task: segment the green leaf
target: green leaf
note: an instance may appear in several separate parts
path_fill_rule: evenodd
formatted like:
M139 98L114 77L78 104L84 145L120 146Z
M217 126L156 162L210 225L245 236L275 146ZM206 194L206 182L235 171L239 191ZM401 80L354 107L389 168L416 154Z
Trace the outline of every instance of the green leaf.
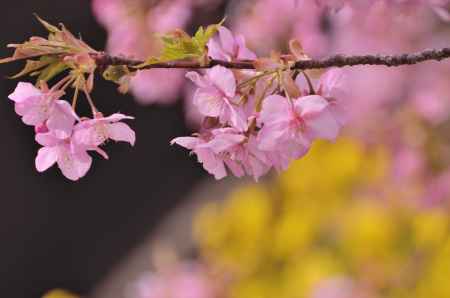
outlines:
M222 21L217 24L209 25L206 29L205 31L203 27L199 28L195 34L194 37L195 42L197 43L200 48L205 48L209 40L217 33L220 26L222 26L225 21L225 17Z
M166 62L170 61L192 59L203 60L207 52L206 46L208 42L217 32L219 28L223 23L225 19L224 19L218 24L210 25L205 30L202 26L196 32L193 37L190 36L185 32L180 29L168 34L160 36L163 45L162 54L158 57L151 57L143 64L136 67L139 68L156 63Z

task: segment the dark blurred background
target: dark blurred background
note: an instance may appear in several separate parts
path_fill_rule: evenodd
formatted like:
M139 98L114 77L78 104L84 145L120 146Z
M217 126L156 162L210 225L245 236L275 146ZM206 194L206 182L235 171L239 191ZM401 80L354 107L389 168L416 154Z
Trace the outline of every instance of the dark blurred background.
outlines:
M14 89L17 81L0 79L0 132L2 139L0 150L0 196L1 200L0 217L0 292L3 297L39 297L48 290L59 286L86 295L102 277L157 225L158 221L174 207L202 176L202 171L184 151L167 145L171 138L189 133L184 125L182 108L180 104L170 107L139 107L130 96L122 96L117 93L114 85L98 80L94 97L104 113L122 112L137 117L130 125L136 130L138 139L134 149L125 144L110 144L106 148L111 157L108 162L95 157L93 167L85 178L75 184L66 180L55 167L41 175L34 169L34 159L39 146L34 141L33 129L24 125L14 111L12 103L7 97ZM6 43L23 41L32 35L43 35L46 33L31 15L35 12L52 23L62 22L75 33L81 32L84 40L97 49L103 49L106 35L91 14L90 1L16 0L3 2L0 14L0 57L6 57L12 53L5 48ZM19 71L21 64L0 65L0 74L4 77Z

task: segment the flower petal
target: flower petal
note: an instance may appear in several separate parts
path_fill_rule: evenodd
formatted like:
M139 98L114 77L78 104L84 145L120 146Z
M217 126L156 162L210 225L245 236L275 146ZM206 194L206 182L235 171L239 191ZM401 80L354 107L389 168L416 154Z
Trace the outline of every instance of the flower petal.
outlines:
M321 96L317 95L309 95L311 96L307 96L301 97L294 102L294 105L295 109L300 116L306 119L309 117L321 112L328 107L329 104L328 101Z
M48 115L48 114L41 106L37 105L32 107L26 112L22 118L22 121L26 124L32 126L37 126L43 124L46 119L47 121Z
M48 133L40 133L36 134L35 138L36 142L43 146L50 147L52 147L58 145L61 141L61 140L55 137L51 132L46 132Z
M239 49L238 52L238 57L236 57L240 60L253 60L257 59L257 58L256 54L246 47L245 39L243 35L237 35L235 39Z
M209 148L216 154L229 150L232 147L244 141L246 137L241 134L223 133L218 135L210 141L204 144L198 145L198 148Z
M233 35L229 29L223 26L221 26L218 31L219 31L219 37L221 42L221 46L227 54L233 55L236 45Z
M214 176L216 180L219 180L227 176L227 174L225 166L223 160L217 157L211 150L207 149L200 148L194 151L197 155L198 161L201 162L205 170Z
M73 181L77 181L82 177L86 175L87 171L90 169L92 162L92 158L85 152L74 154L67 148L61 146L58 161L58 165L61 171L65 177Z
M287 98L279 95L272 95L265 98L263 102L263 106L260 115L259 119L261 123L268 124L280 122L280 120L284 119L288 122L288 118L290 115L290 104Z
M95 119L93 120L96 120L108 122L116 122L127 119L132 120L134 119L134 117L125 115L120 113L115 113L107 117Z
M207 71L207 75L210 81L222 92L228 97L231 98L235 96L236 90L236 81L233 73L231 70L219 65L218 65Z
M174 139L169 143L172 145L177 144L190 150L192 150L200 143L200 139L195 137L179 137Z
M213 37L208 43L208 56L212 58L213 59L229 61L230 59L229 55L226 54L221 47L217 37Z
M212 88L207 89L199 89L195 92L194 97L194 104L203 116L218 117L222 113L225 102L219 92Z
M121 122L118 122L110 124L107 126L108 134L109 138L115 141L121 141L130 143L130 145L134 146L136 138L135 132L126 124Z
M308 139L313 140L316 138L321 138L326 139L331 141L335 140L339 133L340 127L341 127L329 109L325 109L325 110L311 118L307 122L307 127L306 134Z
M192 81L197 87L202 88L207 88L209 85L207 81L197 72L193 71L186 73L185 77Z
M19 82L14 92L9 95L8 98L17 103L23 102L24 101L32 97L36 97L42 95L42 92L32 84L30 83L23 82Z
M78 117L73 110L70 104L63 100L57 100L55 103L55 107L46 123L48 129L54 132L56 137L61 138L61 139L70 137L72 133L73 128L74 124Z
M58 158L58 153L57 148L53 147L44 147L39 149L35 162L35 165L38 172L42 172L45 171L55 164Z
M244 176L245 175L245 171L244 170L240 164L230 159L227 159L224 161L226 165L230 170L233 174L234 176L239 178Z

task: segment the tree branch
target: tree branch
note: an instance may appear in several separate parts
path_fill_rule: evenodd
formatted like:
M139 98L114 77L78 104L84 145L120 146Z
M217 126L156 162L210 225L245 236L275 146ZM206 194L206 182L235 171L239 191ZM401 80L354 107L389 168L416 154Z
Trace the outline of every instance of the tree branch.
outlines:
M450 47L438 49L430 49L415 53L395 55L356 55L352 56L340 55L331 56L325 59L297 61L292 68L300 70L313 69L318 69L332 67L339 67L363 65L380 65L390 67L405 65L410 65L432 60L436 61L440 61L444 59L450 58ZM204 65L194 61L173 61L161 63L157 63L145 66L143 69L162 68L197 69L201 69L210 68L214 66L219 65L229 68L236 69L255 69L253 61L241 61L231 62L211 59L208 64ZM114 56L101 52L102 53L91 54L96 61L98 66L103 67L114 65L125 65L131 67L145 63L143 61Z

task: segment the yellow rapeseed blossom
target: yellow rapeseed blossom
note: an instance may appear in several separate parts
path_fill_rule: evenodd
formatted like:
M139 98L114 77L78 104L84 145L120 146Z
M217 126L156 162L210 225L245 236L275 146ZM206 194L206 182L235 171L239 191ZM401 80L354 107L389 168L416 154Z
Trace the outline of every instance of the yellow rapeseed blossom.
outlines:
M343 278L350 280L361 293L372 293L370 297L403 298L450 298L450 283L446 282L450 277L450 224L446 211L437 209L421 209L401 202L406 192L393 186L383 188L389 180L390 155L384 148L369 148L351 139L343 138L334 144L317 143L306 157L294 163L289 170L270 183L244 186L234 192L225 202L208 204L199 213L195 222L195 236L199 244L202 254L211 265L229 270L233 277L229 286L229 293L231 298L309 298L322 281Z

